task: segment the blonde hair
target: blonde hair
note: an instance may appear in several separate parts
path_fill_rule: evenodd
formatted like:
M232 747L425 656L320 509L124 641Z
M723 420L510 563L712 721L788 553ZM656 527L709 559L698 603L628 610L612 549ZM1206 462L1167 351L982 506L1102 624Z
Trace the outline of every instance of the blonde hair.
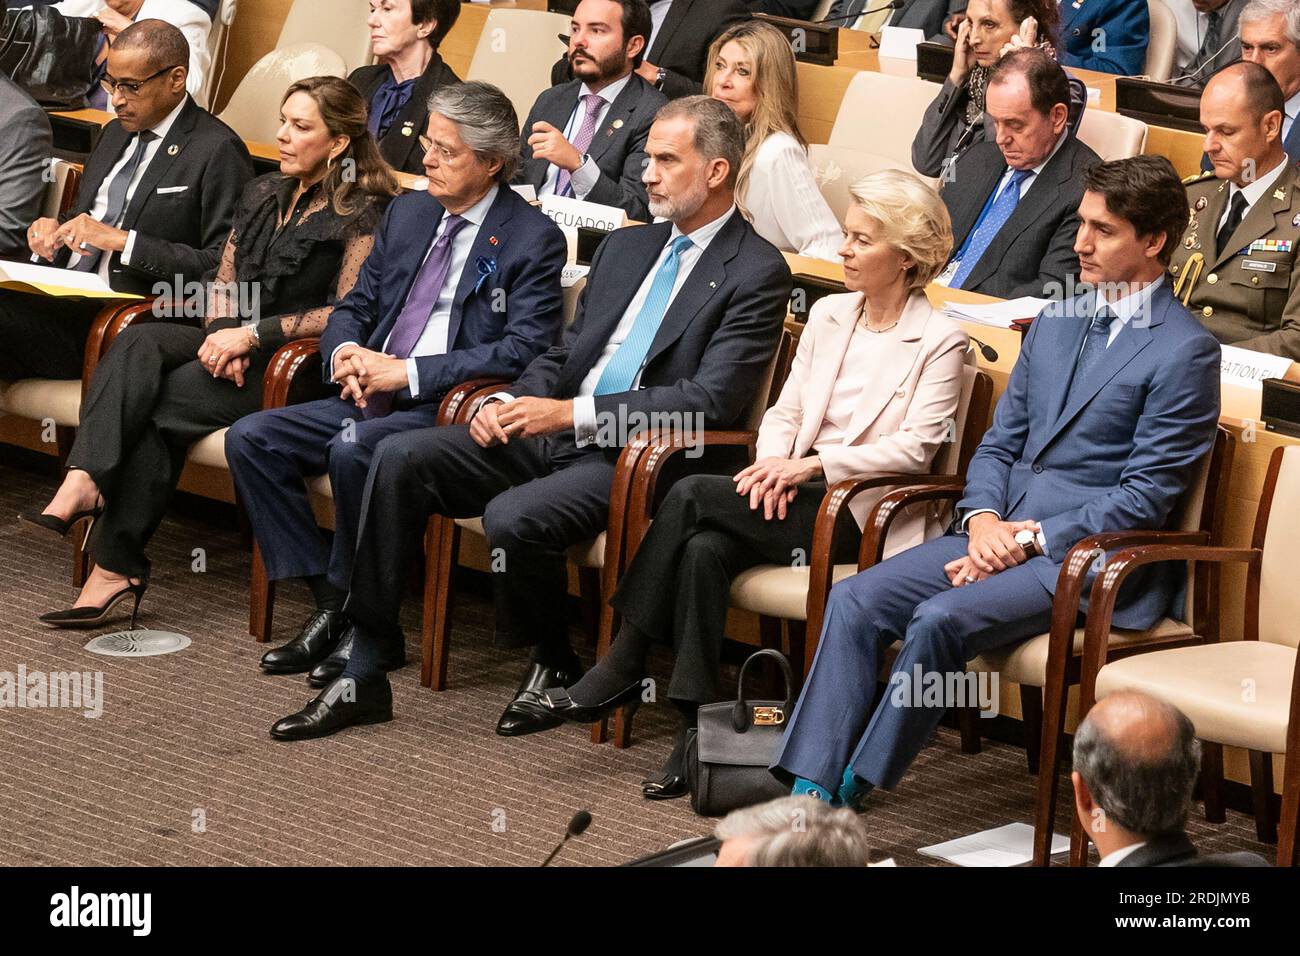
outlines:
M703 87L707 92L712 90L718 56L726 43L735 42L742 47L750 61L753 89L756 101L755 110L745 128L746 146L737 176L735 192L737 205L746 217L750 218L744 202L750 174L759 148L770 135L777 132L789 133L806 151L808 145L797 125L798 91L795 59L786 35L772 24L757 20L739 22L719 35L710 47Z
M953 241L951 222L947 208L935 190L913 173L890 169L869 174L852 185L849 190L854 203L879 228L879 238L897 251L913 260L913 265L909 271L910 290L922 289L943 269L951 254Z

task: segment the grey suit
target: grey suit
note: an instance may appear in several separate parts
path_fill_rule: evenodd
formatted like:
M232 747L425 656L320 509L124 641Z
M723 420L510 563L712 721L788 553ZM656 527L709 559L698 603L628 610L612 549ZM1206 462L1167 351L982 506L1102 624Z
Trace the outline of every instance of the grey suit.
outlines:
M1201 45L1193 59L1181 70L1177 71L1176 82L1180 85L1201 88L1216 71L1240 59L1241 53L1239 18L1247 0L1229 0L1217 12L1219 19L1216 41L1212 43L1203 37Z
M1217 854L1200 855L1185 833L1155 836L1117 863L1115 867L1191 867L1196 868L1219 867L1267 867L1270 863L1256 854L1244 851Z
M649 130L660 107L667 102L663 94L633 73L627 84L609 107L588 149L588 154L599 166L600 176L596 184L584 198L588 201L623 208L631 219L649 221L648 199L641 179L646 159L645 148ZM514 181L540 188L545 182L552 166L547 160L534 158L528 139L536 122L544 121L563 132L579 100L583 84L578 79L546 90L539 95L523 126L521 148L524 165Z
M27 251L26 230L39 214L46 184L43 173L52 154L51 126L45 113L29 95L0 72L0 128L6 132L0 140L0 255L20 256Z
M1068 277L1078 273L1078 258L1073 250L1078 224L1077 210L1084 191L1084 173L1102 160L1091 149L1069 134L1018 202L1014 212L988 246L961 286L967 290L1005 298L1048 295L1052 284L1064 288ZM954 253L960 249L1008 167L996 143L983 142L969 148L957 161L951 180L945 184L941 194L952 218Z

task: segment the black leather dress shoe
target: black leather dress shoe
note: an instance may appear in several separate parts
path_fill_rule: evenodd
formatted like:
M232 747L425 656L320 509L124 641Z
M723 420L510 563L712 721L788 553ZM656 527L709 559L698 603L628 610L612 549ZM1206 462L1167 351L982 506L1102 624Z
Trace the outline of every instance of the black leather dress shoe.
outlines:
M614 710L623 705L640 703L643 684L642 680L638 680L628 685L611 697L596 705L584 706L573 701L565 688L547 688L538 698L538 705L551 714L571 722L580 723L591 723L609 716Z
M348 628L346 634L329 656L315 666L308 675L308 682L311 687L324 688L341 676L351 656L356 636L355 628ZM405 650L403 646L393 654L382 656L376 664L385 671L395 670L405 665L406 661Z
M689 791L685 776L674 774L664 774L658 777L642 781L641 785L643 796L648 799L657 800L675 799L686 795Z
M540 696L546 688L564 687L576 682L582 675L581 669L559 669L532 662L529 669L512 702L505 709L497 724L496 733L502 736L522 736L560 726L564 721L541 705Z
M325 737L351 726L392 721L392 698L391 687L386 679L358 686L351 678L341 678L332 683L298 713L279 719L270 730L270 735L277 740L294 741Z
M343 612L318 610L307 620L298 636L281 646L268 651L261 659L261 666L264 672L271 674L290 674L307 672L331 653L350 629L347 619Z

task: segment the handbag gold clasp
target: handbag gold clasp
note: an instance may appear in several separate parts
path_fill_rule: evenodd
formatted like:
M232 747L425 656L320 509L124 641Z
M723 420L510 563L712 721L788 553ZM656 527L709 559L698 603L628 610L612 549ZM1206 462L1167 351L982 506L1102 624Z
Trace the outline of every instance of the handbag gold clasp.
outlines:
M753 723L757 726L770 726L783 724L785 720L785 715L782 707L768 706L755 706L753 710Z

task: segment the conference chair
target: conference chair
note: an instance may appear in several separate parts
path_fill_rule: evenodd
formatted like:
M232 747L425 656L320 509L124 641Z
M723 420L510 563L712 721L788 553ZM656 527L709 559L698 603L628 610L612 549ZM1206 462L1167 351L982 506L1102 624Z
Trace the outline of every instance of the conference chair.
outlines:
M1080 141L1091 148L1106 162L1137 156L1145 150L1148 133L1147 124L1133 118L1098 109L1085 109L1077 134Z
M1128 545L1111 557L1093 585L1080 684L1080 720L1097 700L1123 690L1139 690L1168 701L1189 716L1203 745L1219 753L1224 745L1248 750L1259 840L1277 843L1277 866L1297 866L1297 828L1300 823L1300 632L1300 596L1294 574L1300 555L1300 447L1277 447L1270 459L1249 548L1236 548L1189 542L1145 542ZM1170 649L1149 646L1115 660L1104 639L1121 585L1135 569L1160 561L1190 562L1198 566L1246 565L1243 641L1218 641L1217 630L1222 612L1221 595L1212 594L1206 614L1214 629L1201 644ZM1272 754L1284 754L1280 827L1271 819ZM1070 863L1077 866L1086 864L1087 839L1077 819L1072 829Z
M204 90L207 104L215 103L224 71L225 59L228 48L229 28L235 17L237 10L237 0L221 0L213 19L209 37L209 48L211 56L211 63Z
M231 127L247 142L274 143L280 123L277 111L268 107L268 97L279 98L290 84L308 77L326 75L342 77L347 75L346 62L338 53L318 43L304 42L278 48L266 54L253 65L235 89L218 118Z
M1149 41L1143 68L1143 74L1153 80L1164 82L1168 81L1172 73L1177 43L1177 22L1172 10L1163 0L1148 0L1150 25L1149 32Z
M729 606L758 616L761 641L765 647L781 649L781 623L785 621L791 658L806 676L815 658L827 599L833 585L865 568L863 551L858 564L831 564L831 558L842 535L858 529L849 512L849 502L868 489L909 485L928 476L889 473L841 481L828 488L820 506L807 566L761 565L740 573L732 583ZM936 455L928 481L960 480L988 424L993 390L992 378L971 364L963 368L963 381L951 439ZM684 450L680 444L665 443L651 447L642 459L629 513L628 545L634 550L647 533L652 517L650 508L666 494L669 482L659 480L672 456ZM618 749L631 745L631 715L625 707L614 714L614 742ZM725 434L720 443L746 446L752 454L757 438L757 431ZM605 727L593 724L593 739L604 739ZM779 396L779 384L772 393L772 402Z
M1087 646L1087 630L1077 625L1082 593L1100 557L1117 549L1152 544L1217 546L1222 537L1234 444L1231 434L1219 427L1212 450L1202 459L1166 530L1120 531L1092 535L1077 543L1065 557L1057 582L1050 631L1010 647L986 653L967 663L968 672L988 672L1019 686L1028 766L1039 776L1035 816L1034 865L1048 866L1069 687L1080 682L1081 665ZM1145 631L1109 628L1093 631L1100 646L1111 660L1153 647L1179 647L1217 641L1217 619L1205 613L1218 591L1219 576L1214 568L1189 569L1181 617L1162 619ZM868 518L862 549L870 565L883 560L885 536L901 508L939 500L957 501L965 494L963 481L932 482L922 478L909 487L886 493ZM1222 749L1206 747L1202 773L1207 819L1221 821ZM964 753L979 753L978 710L971 707L956 709ZM894 656L890 654L883 674L887 675Z
M319 44L335 52L342 58L344 66L342 72L333 75L345 76L351 71L370 62L371 57L368 4L357 0L293 0L276 43L277 50L305 43Z
M550 70L565 48L559 36L568 34L571 20L567 15L536 10L494 8L489 10L465 79L485 81L497 86L508 96L521 120L528 115L538 95L550 86Z

